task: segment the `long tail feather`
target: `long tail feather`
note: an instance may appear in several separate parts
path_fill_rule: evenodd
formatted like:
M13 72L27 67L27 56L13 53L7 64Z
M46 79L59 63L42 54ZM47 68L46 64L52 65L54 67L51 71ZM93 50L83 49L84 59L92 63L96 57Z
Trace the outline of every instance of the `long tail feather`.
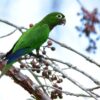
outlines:
M1 73L0 78L5 74L6 74L9 69L10 69L12 64L15 62L17 61L15 60L18 60L22 55L26 54L29 49L30 48L23 48L25 49L21 49L15 52L16 53L13 53L9 54L11 53L7 54L6 59L8 60L6 65L4 67Z
M9 64L13 62L14 62L23 55L26 54L27 50L26 52L27 49L21 49L19 50L14 53L12 53L6 56L7 61L8 60L7 64Z
M8 64L6 65L5 65L1 72L0 77L0 78L7 73L7 72L11 67L12 64Z

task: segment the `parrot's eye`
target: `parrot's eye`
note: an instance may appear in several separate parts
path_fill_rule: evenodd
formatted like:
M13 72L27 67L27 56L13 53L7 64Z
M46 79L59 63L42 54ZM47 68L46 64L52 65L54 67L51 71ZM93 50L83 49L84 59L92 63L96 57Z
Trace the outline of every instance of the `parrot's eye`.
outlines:
M55 16L59 19L62 19L63 16L60 14L59 14Z

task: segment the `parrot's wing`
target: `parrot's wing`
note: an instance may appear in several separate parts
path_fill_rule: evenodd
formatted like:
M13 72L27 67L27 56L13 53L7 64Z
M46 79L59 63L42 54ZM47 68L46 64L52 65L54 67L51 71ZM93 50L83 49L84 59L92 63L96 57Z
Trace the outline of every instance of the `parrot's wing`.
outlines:
M37 49L47 40L49 32L49 28L48 25L45 24L40 27L38 27L34 29L35 28L31 29L30 29L24 33L23 34L15 44L11 50L7 53L6 58L8 61L7 63L10 63L15 61L23 55L27 54L28 53L32 52L33 49Z
M36 49L40 47L47 39L50 31L48 25L45 24L41 26L36 28L30 29L24 33L23 34L20 38L15 44L11 50L11 51L7 53L9 54L5 56L7 56L7 61L8 59L7 65L5 65L0 76L0 79L10 68L12 63L14 62L20 57L25 54L30 52L32 49Z
M43 24L43 25L35 27L35 26L29 29L25 32L24 32L17 42L16 42L14 46L10 52L14 53L19 50L22 49L28 48L32 49L36 49L40 47L47 39L50 31L49 28L47 24Z

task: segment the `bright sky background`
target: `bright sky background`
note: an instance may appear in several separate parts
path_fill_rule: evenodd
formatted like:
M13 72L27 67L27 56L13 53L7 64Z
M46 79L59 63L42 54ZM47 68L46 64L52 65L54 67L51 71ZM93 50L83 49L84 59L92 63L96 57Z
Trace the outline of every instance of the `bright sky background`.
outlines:
M8 20L9 21L19 26L29 27L27 26L31 23L33 23L34 24L39 21L47 14L53 11L59 11L65 14L67 22L65 26L58 26L51 32L50 37L66 44L84 54L91 57L92 58L98 62L99 62L100 54L100 48L98 49L96 54L89 54L85 52L85 49L87 45L87 40L83 38L79 38L78 35L79 34L75 29L74 27L77 25L80 25L79 17L77 17L76 13L79 12L80 12L80 7L76 0L55 0L55 3L53 2L54 0L0 0L0 19ZM76 66L81 67L81 69L86 71L96 78L99 80L100 73L98 68L91 64L87 62L81 57L73 53L68 50L65 50L61 48L58 46L56 46L57 50L54 53L50 52L50 56L53 57L69 62ZM0 80L0 100L25 100L28 98L30 98L30 95L18 85L15 84L9 77L5 76L1 79ZM21 34L17 31L12 35L8 37L1 39L0 40L0 52L5 52L5 53L10 50L13 45L19 37ZM87 9L91 11L94 8L99 8L99 13L100 11L100 0L80 0L84 5ZM87 79L82 76L79 76L79 74L74 72L75 71L69 71L68 74L77 80L80 80L81 84L86 85L84 86L90 87L94 85ZM7 24L0 23L0 36L4 35L12 31L14 28L11 27L6 25ZM69 85L68 81L64 83L67 90L68 91L77 92L81 91L77 88L72 86L71 82ZM69 100L93 100L91 99L77 98L69 96L65 96L67 97L62 100L64 100L68 99ZM61 54L58 53L61 52ZM99 92L100 94L100 91L98 91Z

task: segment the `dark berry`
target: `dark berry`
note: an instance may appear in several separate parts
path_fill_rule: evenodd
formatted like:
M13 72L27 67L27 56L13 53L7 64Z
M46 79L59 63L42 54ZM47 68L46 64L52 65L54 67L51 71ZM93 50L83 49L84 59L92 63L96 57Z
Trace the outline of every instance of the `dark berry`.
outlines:
M54 51L55 51L55 47L51 47L51 50Z
M59 98L62 99L63 98L62 94L58 94Z
M66 78L66 76L62 75L63 78Z
M58 87L58 86L55 82L53 85L53 87L59 88Z
M52 91L51 93L51 97L52 99L56 99L57 98L57 94L54 92L56 91Z
M57 79L56 75L52 75L51 79L52 81L57 80Z
M51 70L48 70L48 74L51 75Z
M49 47L50 46L52 45L52 41L48 40L50 41L47 42Z
M44 61L44 64L47 66L49 66L49 63L46 61Z
M25 66L25 64L21 64L20 67L20 68L24 68Z
M42 72L42 76L46 77L47 73L48 72L44 71Z
M60 79L59 79L58 78L57 83L60 83L64 80Z
M46 51L42 51L42 54L45 55L46 55Z
M40 73L40 70L39 69L35 72Z
M33 27L33 24L30 24L29 27Z

